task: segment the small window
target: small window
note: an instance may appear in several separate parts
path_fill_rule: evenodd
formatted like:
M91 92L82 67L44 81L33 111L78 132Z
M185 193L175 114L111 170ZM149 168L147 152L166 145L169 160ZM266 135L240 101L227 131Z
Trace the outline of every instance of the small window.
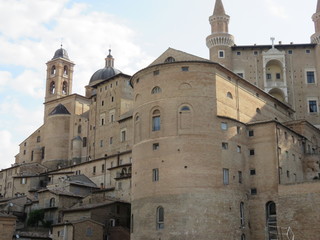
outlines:
M170 63L175 62L175 58L171 57L167 57L169 58L166 58L165 63Z
M256 170L255 169L251 169L250 171L250 175L256 175Z
M189 71L189 67L183 67L181 68L183 72L188 72Z
M248 136L251 137L255 136L254 135L254 130L249 130L248 132Z
M114 97L112 96L111 98L111 102L114 102Z
M271 74L269 73L267 73L266 76L267 80L271 80L272 78Z
M239 57L241 54L241 52L239 51L236 53Z
M310 49L306 49L306 53L309 54L311 52Z
M318 110L317 101L315 100L309 100L308 102L309 108L309 112L312 113L316 113L318 112L317 108Z
M126 131L124 130L122 131L121 132L121 142L125 142L126 140Z
M236 74L242 78L244 77L244 74L242 73L238 73Z
M55 207L55 198L51 198L49 202L49 207Z
M64 70L63 75L67 76L68 74L68 67L66 66L64 66Z
M158 207L156 213L156 219L157 227L156 225L157 230L165 229L164 228L164 208L162 207Z
M281 79L281 74L280 73L276 73L276 78L277 80Z
M112 145L113 143L113 137L110 137L109 140L109 144Z
M241 146L238 145L237 148L237 152L240 153L241 153Z
M289 55L293 54L293 51L292 50L288 50L288 54L291 54Z
M251 156L255 155L255 150L254 149L250 149L249 152L250 157Z
M39 136L37 136L37 142L40 142L41 141L41 137Z
M254 51L253 53L254 55L258 55L258 51Z
M101 171L104 172L105 170L105 164L102 164Z
M86 229L86 236L92 236L93 234L93 232L92 227L91 229L90 227Z
M256 108L256 113L261 114L261 112L260 108Z
M228 148L228 143L224 142L222 144L222 149L227 150Z
M287 178L290 178L290 171L287 171Z
M315 82L315 72L313 71L307 71L306 73L307 79L307 83L310 84L314 84Z
M238 182L241 184L243 180L241 179L243 178L242 175L242 171L238 171Z
M100 147L103 147L103 140L100 140Z
M224 122L222 122L221 125L221 130L227 130L228 128L228 124Z
M21 183L22 185L26 184L27 180L26 178L21 178Z
M225 169L224 167L223 172L223 183L224 185L228 185L229 183L229 169Z
M159 181L159 169L157 168L155 169L153 169L152 172L152 181L155 182Z
M56 73L56 67L53 65L51 69L51 75L55 75Z
M219 50L218 53L218 57L220 58L224 58L225 56L225 55L223 50Z
M227 96L228 98L233 99L233 97L230 91L229 93L228 91Z
M246 238L245 234L242 234L241 236L241 240L246 240Z
M153 150L158 150L160 146L159 143L153 143Z
M151 92L151 94L155 94L163 92L162 91L160 87L157 86L153 88Z
M183 106L180 111L182 112L183 111L190 111L190 108L187 106Z
M245 217L244 208L244 204L242 201L240 204L240 226L243 227L245 226Z
M96 166L94 166L93 168L93 172L95 175L96 171Z
M101 106L104 106L104 101L102 100L101 102Z
M237 134L241 134L241 127L237 126Z
M87 145L87 137L83 137L83 147L86 147Z
M157 70L153 72L153 74L154 76L159 75L160 71L159 73L159 70Z
M257 189L255 188L251 188L250 193L251 191L251 195L256 195L257 193Z

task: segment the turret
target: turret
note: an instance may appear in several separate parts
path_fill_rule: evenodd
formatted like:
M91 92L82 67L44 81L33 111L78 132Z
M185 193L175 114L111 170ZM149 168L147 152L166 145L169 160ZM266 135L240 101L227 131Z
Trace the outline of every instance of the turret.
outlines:
M211 35L206 38L207 47L210 49L210 60L217 62L221 64L230 69L232 68L231 63L231 48L234 44L234 37L229 34L228 30L229 20L230 18L225 12L222 0L216 0L214 9L213 14L209 19L211 26Z
M320 0L318 0L317 5L316 13L314 15L313 13L312 20L314 21L315 27L315 32L311 37L311 42L313 43L320 44Z

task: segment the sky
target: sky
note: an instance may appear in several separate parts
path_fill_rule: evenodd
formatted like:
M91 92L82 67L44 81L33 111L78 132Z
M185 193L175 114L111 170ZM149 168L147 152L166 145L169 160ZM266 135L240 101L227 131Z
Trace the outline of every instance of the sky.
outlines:
M14 157L19 151L18 145L32 133L43 124L43 108L46 72L46 62L52 59L55 51L60 48L61 42L68 53L70 60L76 64L73 81L73 93L84 94L84 88L88 83L93 73L97 70L104 67L104 60L110 47L115 61L115 67L125 73L131 75L149 64L170 47L203 57L208 59L209 53L205 43L206 38L210 33L209 16L213 14L214 0L71 0L0 0L0 169L10 167L15 161ZM316 9L316 0L223 0L226 13L230 16L229 33L234 35L236 45L271 44L270 37L275 37L277 42L281 40L283 44L296 43L310 43L310 37L314 32L314 25L311 18Z

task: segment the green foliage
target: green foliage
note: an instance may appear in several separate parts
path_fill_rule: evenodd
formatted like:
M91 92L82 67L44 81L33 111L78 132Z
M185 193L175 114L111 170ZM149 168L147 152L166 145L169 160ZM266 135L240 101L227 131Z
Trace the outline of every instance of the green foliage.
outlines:
M43 224L44 222L44 211L42 210L34 210L32 211L31 211L28 218L27 223L28 226L37 227L38 227L39 223L39 222Z

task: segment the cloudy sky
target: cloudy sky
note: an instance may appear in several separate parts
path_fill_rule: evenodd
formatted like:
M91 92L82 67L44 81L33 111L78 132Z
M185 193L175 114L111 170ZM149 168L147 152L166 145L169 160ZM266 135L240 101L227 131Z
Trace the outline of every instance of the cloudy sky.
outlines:
M73 92L84 95L84 88L93 73L104 66L104 60L110 46L116 60L115 67L128 74L132 74L149 64L158 56L169 47L174 48L207 58L209 54L205 44L205 37L211 33L208 18L212 13L215 0L79 0L0 0L0 169L10 166L14 161L14 157L18 152L18 145L43 123L43 106L46 70L46 62L51 59L62 42L64 47L68 52L70 59L76 64L73 85ZM304 1L292 0L223 0L226 12L231 16L229 32L235 36L236 45L269 44L271 36L284 43L309 43L310 36L314 31L314 27L311 17L316 8L316 0L308 0Z

